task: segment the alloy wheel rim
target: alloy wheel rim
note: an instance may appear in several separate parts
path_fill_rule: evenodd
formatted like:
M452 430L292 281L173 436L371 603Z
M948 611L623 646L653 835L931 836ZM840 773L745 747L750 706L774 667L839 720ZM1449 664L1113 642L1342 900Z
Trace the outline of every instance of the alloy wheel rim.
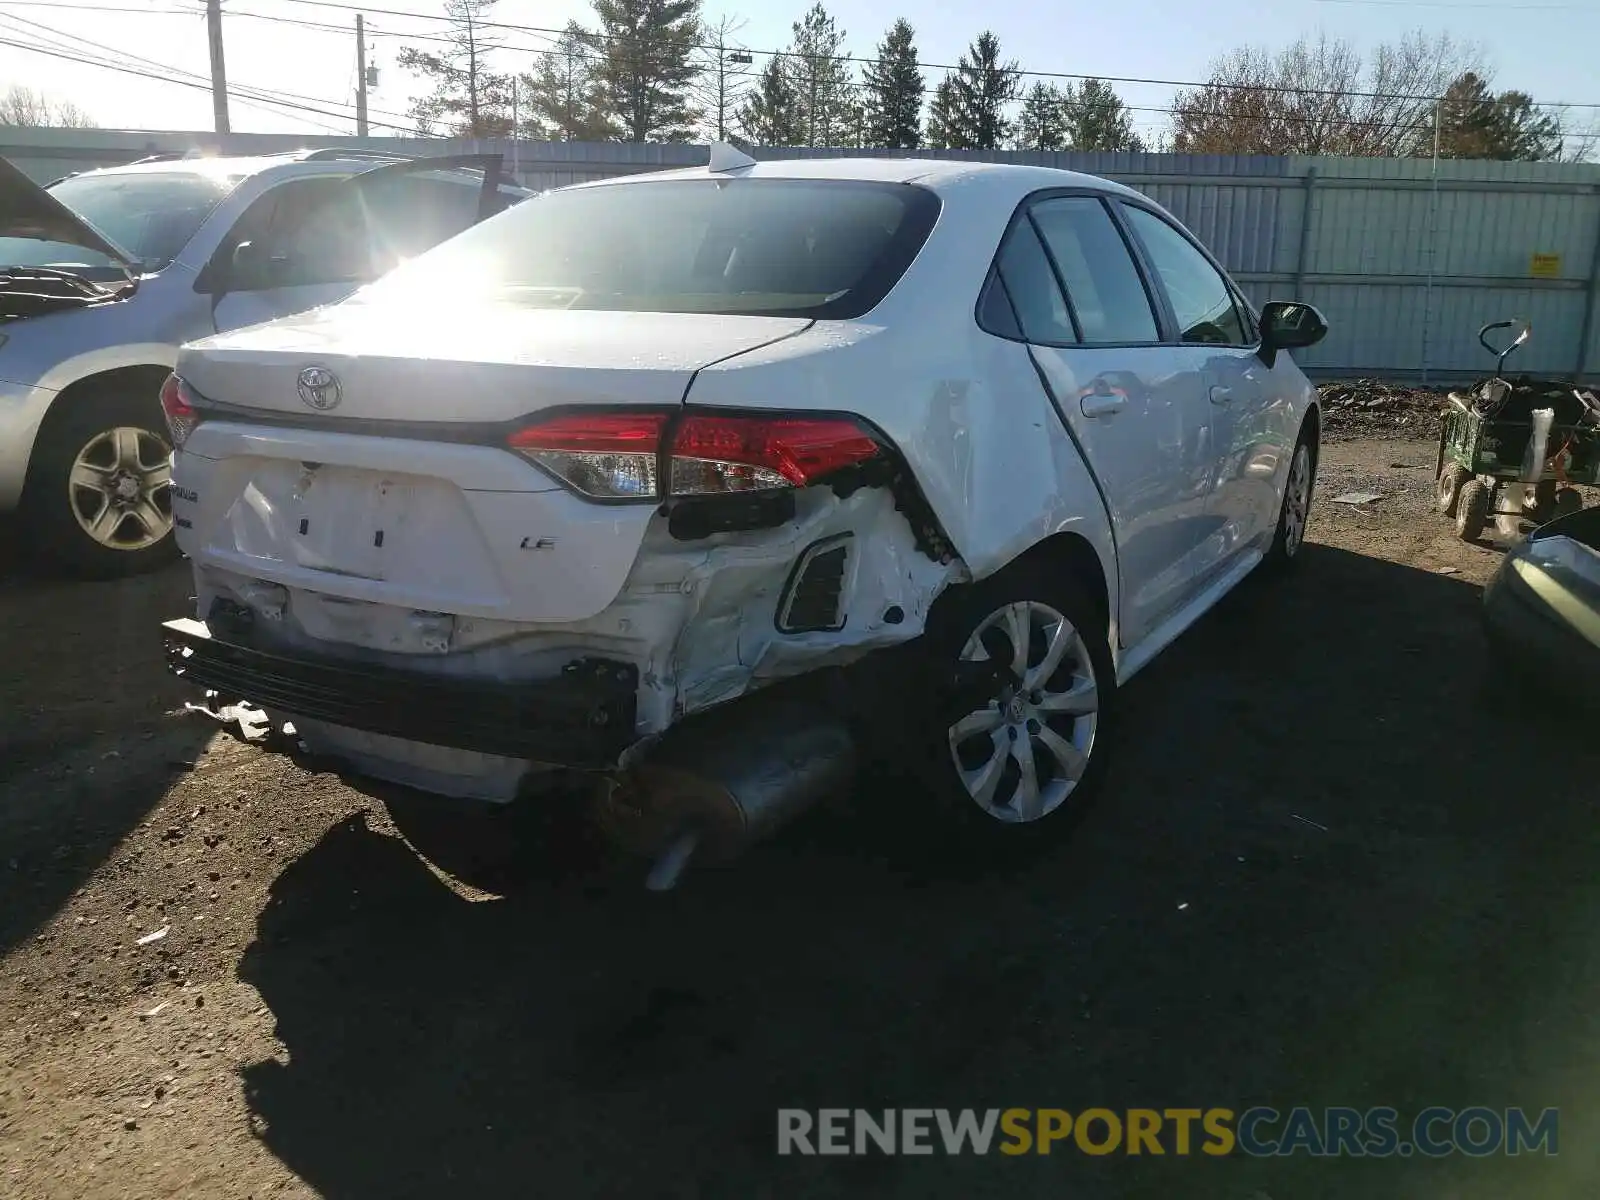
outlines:
M155 545L172 531L170 450L162 439L150 431L134 427L113 427L93 437L75 457L69 475L68 502L81 530L99 546L118 551L139 551Z
M977 626L960 653L962 662L1002 661L1020 685L1006 685L998 696L948 727L948 741L954 767L969 796L989 817L1007 824L1026 824L1051 815L1074 793L1086 770L1094 747L1099 707L1095 668L1083 636L1061 612L1039 601L1019 601L996 609Z
M1296 450L1285 495L1285 515L1284 546L1287 553L1291 555L1297 552L1302 542L1307 522L1309 503L1309 453L1302 445Z

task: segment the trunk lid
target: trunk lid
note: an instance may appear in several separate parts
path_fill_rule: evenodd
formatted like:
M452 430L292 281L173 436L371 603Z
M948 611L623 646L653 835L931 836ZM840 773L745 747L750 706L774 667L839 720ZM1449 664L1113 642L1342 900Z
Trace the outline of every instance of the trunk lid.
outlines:
M565 404L680 404L695 370L798 333L810 326L810 320L794 318L546 310L507 304L450 310L447 297L426 313L354 301L193 343L180 356L178 372L202 397L219 404L304 419L309 426L327 419L411 422L500 422ZM301 396L302 372L331 373L336 387L321 395Z
M812 323L805 319L502 309L404 314L357 302L193 343L181 352L177 371L201 397L221 407L200 423L177 458L173 506L179 545L198 565L285 588L287 607L311 636L393 652L436 653L451 643L433 624L418 625L407 613L558 623L584 620L609 606L625 584L656 508L650 504L597 504L570 493L542 470L503 446L452 436L451 425L507 423L561 405L678 405L699 368L800 332Z

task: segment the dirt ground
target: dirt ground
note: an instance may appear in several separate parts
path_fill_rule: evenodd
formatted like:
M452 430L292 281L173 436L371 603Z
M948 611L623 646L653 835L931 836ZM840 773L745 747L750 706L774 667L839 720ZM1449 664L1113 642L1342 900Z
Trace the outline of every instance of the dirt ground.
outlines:
M1105 801L1065 847L1011 877L944 879L913 870L896 852L893 828L824 810L729 869L699 872L666 897L538 813L474 811L307 772L176 713L185 695L162 671L156 621L186 611L185 571L107 587L59 584L17 573L0 587L0 954L0 1195L11 1197L559 1197L1017 1196L1558 1198L1600 1195L1600 831L1600 740L1569 704L1507 699L1486 672L1476 614L1497 551L1460 544L1431 506L1432 443L1354 439L1326 445L1306 560L1289 581L1250 581L1128 687ZM1247 1107L1254 1104L1561 1108L1557 1157L1354 1160L1084 1157L803 1159L774 1155L777 1107ZM1360 509L1329 502L1357 488L1384 494Z

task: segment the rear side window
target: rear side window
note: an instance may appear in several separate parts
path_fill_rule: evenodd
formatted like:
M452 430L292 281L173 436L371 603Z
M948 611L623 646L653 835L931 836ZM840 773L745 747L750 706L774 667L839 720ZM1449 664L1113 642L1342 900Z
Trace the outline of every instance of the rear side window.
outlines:
M1176 315L1181 342L1241 346L1251 345L1231 289L1216 268L1187 237L1162 218L1145 209L1124 204L1123 209L1145 249Z
M1044 344L1075 344L1078 340L1070 312L1046 253L1031 221L1025 216L1013 224L999 255L998 272L1010 297L1024 337L1027 341Z
M603 310L799 316L843 320L864 315L888 293L921 249L940 210L935 194L915 185L869 181L720 178L615 184L554 191L525 201L406 264L363 294L371 300L445 288L458 298L493 297L539 306Z
M1127 246L1102 202L1090 196L1045 199L1030 210L1070 297L1084 343L1152 343L1160 341L1157 322L1146 291Z

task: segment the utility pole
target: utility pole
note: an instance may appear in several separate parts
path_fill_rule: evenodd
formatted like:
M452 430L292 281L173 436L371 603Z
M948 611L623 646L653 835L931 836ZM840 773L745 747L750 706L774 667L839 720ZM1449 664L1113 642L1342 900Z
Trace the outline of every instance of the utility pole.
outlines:
M220 135L230 134L222 34L220 0L207 0L206 6L212 86L215 132Z
M356 111L357 137L364 138L368 136L367 84L366 51L364 31L364 15L358 13L355 18L355 28L357 44L357 80Z

